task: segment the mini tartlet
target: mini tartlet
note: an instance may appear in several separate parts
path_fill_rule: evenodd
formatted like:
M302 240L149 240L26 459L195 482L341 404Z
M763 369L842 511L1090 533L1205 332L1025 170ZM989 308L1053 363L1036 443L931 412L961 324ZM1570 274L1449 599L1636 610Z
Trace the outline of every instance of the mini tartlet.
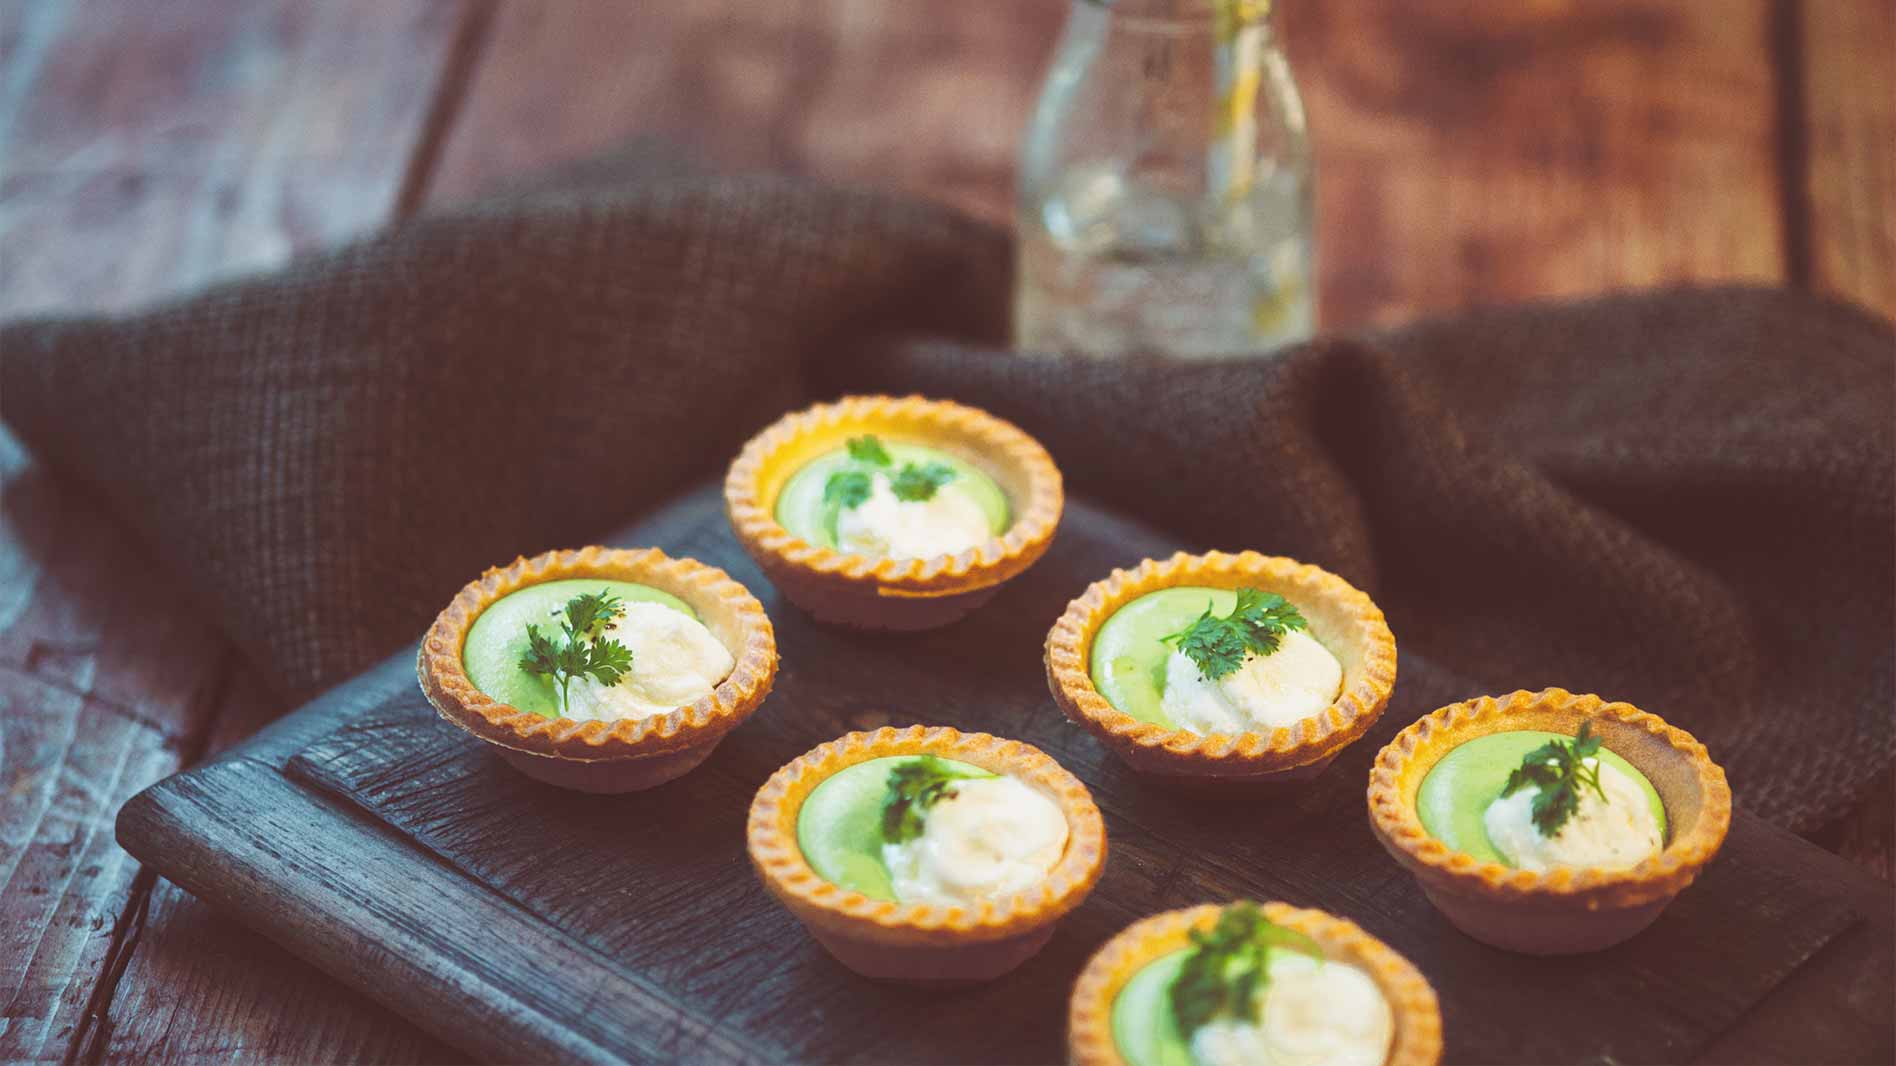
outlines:
M1059 919L1079 905L1096 885L1104 865L1106 842L1102 816L1084 785L1040 750L1024 743L945 727L912 726L851 733L818 747L779 769L757 792L750 811L746 838L752 863L767 889L792 912L827 951L849 968L870 978L906 981L984 981L1013 969L1042 948ZM798 819L803 802L818 785L847 767L883 756L929 754L968 763L992 773L1012 775L1054 801L1065 816L1069 835L1062 855L1039 886L1008 898L963 905L875 899L829 882L812 869L799 844Z
M1176 554L1164 561L1146 560L1132 570L1116 570L1072 601L1047 636L1044 658L1050 692L1067 717L1090 731L1136 770L1157 775L1245 782L1294 781L1320 773L1344 747L1361 737L1383 712L1392 691L1397 671L1396 644L1380 610L1369 597L1336 575L1315 566L1247 551L1239 553ZM1094 685L1090 657L1101 626L1117 611L1148 593L1182 585L1226 589L1250 587L1284 596L1302 610L1311 632L1342 665L1341 689L1335 701L1317 714L1275 731L1204 735L1136 718L1116 708Z
M1065 502L1061 476L1044 448L1016 426L969 406L918 397L854 396L786 415L750 440L730 467L725 484L726 510L737 538L787 599L820 620L866 629L919 630L951 623L989 600L1003 583L1026 570L1046 552ZM865 433L925 445L979 469L1006 493L1012 518L1004 532L956 555L922 559L891 559L852 554L804 540L779 523L773 509L787 482L806 465Z
M1191 946L1191 932L1211 930L1227 906L1206 904L1154 914L1133 924L1108 941L1093 956L1076 981L1069 1003L1069 1062L1076 1066L1127 1066L1113 1031L1114 1005L1122 989L1139 970L1156 959ZM1420 972L1406 959L1350 921L1319 910L1298 908L1279 902L1262 903L1263 915L1273 923L1306 935L1321 946L1327 959L1348 963L1367 973L1391 1007L1396 1027L1385 1066L1431 1066L1441 1060L1443 1046L1442 1023L1436 993Z
M1387 851L1414 875L1431 902L1461 931L1492 946L1527 954L1564 954L1594 951L1622 942L1646 928L1718 852L1729 828L1732 797L1723 771L1693 736L1632 705L1552 688L1470 700L1443 707L1407 727L1382 749L1371 771L1367 796L1371 825ZM1660 853L1627 869L1558 866L1543 872L1486 862L1453 850L1428 832L1416 810L1416 794L1428 772L1452 749L1477 737L1527 728L1573 736L1586 721L1610 749L1638 769L1659 791L1671 837Z
M564 788L597 793L627 792L653 787L687 773L708 757L717 744L760 705L772 687L778 663L773 628L756 598L723 571L687 558L671 558L656 549L587 548L548 552L488 571L465 587L437 617L421 643L417 665L419 686L441 717L495 747L504 761L530 776ZM461 654L470 628L485 610L515 591L545 582L595 578L632 582L656 588L685 602L735 661L731 671L707 696L670 712L636 720L604 721L546 716L496 700L480 690L469 677Z

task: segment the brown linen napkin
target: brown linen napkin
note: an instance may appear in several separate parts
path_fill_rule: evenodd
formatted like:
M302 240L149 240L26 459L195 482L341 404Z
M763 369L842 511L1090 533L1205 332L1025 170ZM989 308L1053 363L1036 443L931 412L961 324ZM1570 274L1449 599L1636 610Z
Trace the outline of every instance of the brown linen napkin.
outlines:
M1321 340L1272 359L1212 365L1093 364L1003 353L1010 259L1005 235L938 208L767 177L702 177L654 172L637 182L518 197L401 226L382 237L131 318L25 322L0 331L0 414L46 462L96 488L189 582L245 652L294 695L313 694L411 640L464 580L517 554L581 543L724 467L745 437L785 410L841 391L914 390L983 404L1040 436L1067 472L1071 488L1205 545L1289 554L1339 571L1380 599L1402 644L1492 691L1556 684L1634 701L1692 728L1727 766L1742 802L1784 825L1807 829L1843 809L1896 750L1891 718L1896 564L1896 446L1890 325L1848 308L1761 289L1688 290L1487 313L1368 338Z

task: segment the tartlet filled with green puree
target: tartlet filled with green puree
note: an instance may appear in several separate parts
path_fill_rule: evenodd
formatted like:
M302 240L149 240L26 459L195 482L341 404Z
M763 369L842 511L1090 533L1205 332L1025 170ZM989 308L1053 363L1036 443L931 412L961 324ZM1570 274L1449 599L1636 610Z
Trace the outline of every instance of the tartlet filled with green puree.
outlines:
M1136 923L1101 947L1076 981L1069 1006L1069 1061L1078 1066L1292 1066L1318 1062L1340 1066L1424 1066L1440 1061L1443 1028L1435 992L1412 964L1344 918L1280 904L1240 902L1164 912Z
M915 397L850 396L786 416L751 439L730 468L725 485L727 512L740 542L790 600L822 620L871 629L921 629L954 622L1043 555L1064 506L1061 478L1046 450L1016 427L972 407Z
M1433 903L1463 932L1496 946L1537 955L1591 951L1623 941L1645 928L1717 853L1730 823L1730 794L1723 772L1691 735L1632 705L1553 689L1472 700L1442 708L1407 728L1382 750L1372 771L1368 796L1372 825L1387 850L1416 876Z
M753 863L766 886L837 959L866 976L904 980L985 980L1012 969L1044 945L1058 919L1084 899L1100 876L1105 850L1103 820L1083 785L1036 748L986 735L920 727L851 734L815 749L778 771L758 792L749 814L748 843Z
M616 792L651 787L689 771L762 702L775 676L774 632L757 599L721 570L654 551L593 548L548 553L491 570L464 588L429 628L418 658L418 680L430 702L444 718L489 743L511 764L536 778L583 791Z
M1050 691L1068 717L1096 734L1135 768L1152 773L1233 780L1290 780L1316 774L1371 726L1387 704L1396 674L1396 643L1380 611L1369 597L1328 571L1284 558L1218 552L1146 561L1132 571L1116 571L1074 600L1047 636L1045 656Z
M854 554L891 559L920 559L957 555L1005 532L1012 519L1007 497L994 480L977 467L948 452L871 433L849 437L843 446L815 458L790 478L777 498L773 515L783 527L809 543Z

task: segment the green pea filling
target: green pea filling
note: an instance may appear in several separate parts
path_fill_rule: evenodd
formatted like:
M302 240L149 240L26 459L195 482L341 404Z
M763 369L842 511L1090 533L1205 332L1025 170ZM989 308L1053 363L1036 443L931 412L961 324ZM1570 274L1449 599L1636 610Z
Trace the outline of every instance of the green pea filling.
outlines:
M474 686L489 697L527 711L552 718L559 717L559 703L552 680L523 670L519 663L528 650L527 625L532 624L544 631L557 630L555 617L571 598L586 593L611 592L627 602L655 602L697 619L695 611L682 600L661 590L641 584L606 579L567 579L532 585L509 594L488 607L470 627L461 652L463 666Z
M823 780L808 794L799 810L797 824L798 843L806 861L817 874L832 883L876 899L896 900L889 873L883 862L883 804L889 790L890 775L897 767L920 760L921 756L887 756L852 765ZM938 759L946 769L958 775L971 778L995 776L974 765L950 759Z
M887 468L852 458L847 448L839 448L817 457L792 476L775 500L774 517L778 523L804 541L824 547L837 548L835 526L837 503L824 492L832 475L853 470L880 471L892 477L908 464L925 467L932 463L943 464L955 474L946 484L969 496L982 510L994 535L1004 534L1012 519L1007 496L990 477L972 465L945 452L892 440L879 442L890 461Z
M1490 840L1483 820L1488 807L1501 793L1510 774L1528 753L1551 740L1572 738L1540 730L1517 730L1475 738L1452 749L1426 775L1416 794L1416 809L1426 831L1452 848L1486 862L1512 865ZM1664 838L1668 826L1662 800L1650 781L1633 765L1610 750L1601 749L1601 759L1639 783Z

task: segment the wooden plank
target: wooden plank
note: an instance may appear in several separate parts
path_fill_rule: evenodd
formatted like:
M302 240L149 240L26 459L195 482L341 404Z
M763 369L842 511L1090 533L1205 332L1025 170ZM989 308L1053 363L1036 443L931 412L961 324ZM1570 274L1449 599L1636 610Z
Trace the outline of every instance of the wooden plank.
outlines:
M459 13L448 5L245 3L211 0L156 5L122 1L83 3L0 4L0 314L119 309L341 238L384 220L391 209ZM0 937L0 1060L53 1060L102 1030L87 1019L106 1014L151 882L103 831L125 798L201 755L231 659L223 642L178 589L87 496L53 479L0 429L0 701L5 701L0 810ZM267 958L257 964L220 961L217 979L227 987L294 988ZM215 1015L239 1031L270 1028L270 1013ZM178 898L160 895L158 914L172 914Z
M109 1011L77 1045L82 1060L125 1062L167 1061L352 1062L428 1063L465 1061L465 1056L434 1039L409 1022L238 922L233 916L166 880L158 881L138 919L143 927Z
M122 905L130 897L138 865L112 841L111 812L139 789L179 768L177 754L149 723L98 697L51 684L8 666L0 666L0 740L6 755L6 791L0 800L7 844L0 852L0 1003L0 1058L13 1062L61 1057L75 1023L91 999L102 963L109 954Z
M321 4L188 0L155 4L134 0L8 5L0 39L0 247L0 316L54 310L115 310L199 286L212 278L276 265L299 250L325 245L384 222L402 185L405 162L418 138L461 11L458 5L349 0Z
M1622 0L1522 5L1511 0L1434 4L1357 0L1349 3L1284 5L1279 25L1306 97L1318 158L1323 311L1330 327L1382 324L1467 306L1685 280L1782 277L1768 0ZM932 195L1000 222L1010 220L1015 149L1066 5L1001 1L896 7L828 0L791 9L731 1L696 5L624 5L609 12L561 5L506 5L428 198L435 204L462 200L484 187L646 132L674 139L727 166L766 166Z
M1322 316L1329 327L1387 323L1477 305L1683 281L1780 278L1782 272L1768 0L1626 0L1522 4L1515 0L1472 0L1449 4L1360 1L1283 6L1284 31L1306 98L1318 152Z
M595 5L520 3L502 5L483 60L426 198L433 204L456 202L555 162L586 156L640 134L658 135L725 167L761 167L879 185L938 198L1003 223L1011 217L1013 165L1018 135L1067 7L1066 0L973 0L944 4L887 4L845 0L815 0L791 5L709 0L704 2Z
M406 1020L288 952L170 880L159 878L135 904L129 927L121 934L119 956L103 975L111 991L84 1019L71 1045L85 1061L196 1061L216 1059L292 1062L455 1062L465 1058ZM289 709L252 669L238 667L221 700L206 750L215 755L245 740Z
M1896 57L1896 7L1887 0L1808 0L1796 6L1801 25L1804 119L1803 144L1809 158L1807 166L1811 284L1815 290L1851 299L1888 317L1896 317Z
M241 757L214 762L141 795L121 813L120 838L147 856L166 855L166 870L194 893L243 918L331 973L429 1025L436 1035L484 1049L494 1060L612 1062L611 1033L629 1025L667 1033L664 1061L746 1062L765 1056L758 1049L690 1015L661 990L608 980L616 971L609 959L566 940L523 908L496 905L492 894L415 851L386 829L311 798L265 758ZM562 1020L561 1040L535 1041L531 1022L550 1014ZM203 835L185 830L219 823L232 832ZM281 892L250 890L274 882Z
M129 796L182 766L199 724L207 718L226 660L222 641L189 608L182 591L103 514L98 504L34 467L11 435L0 428L0 784L0 994L0 1060L59 1058L95 990L101 962L110 953L120 916L130 899L137 865L111 841L111 816Z

